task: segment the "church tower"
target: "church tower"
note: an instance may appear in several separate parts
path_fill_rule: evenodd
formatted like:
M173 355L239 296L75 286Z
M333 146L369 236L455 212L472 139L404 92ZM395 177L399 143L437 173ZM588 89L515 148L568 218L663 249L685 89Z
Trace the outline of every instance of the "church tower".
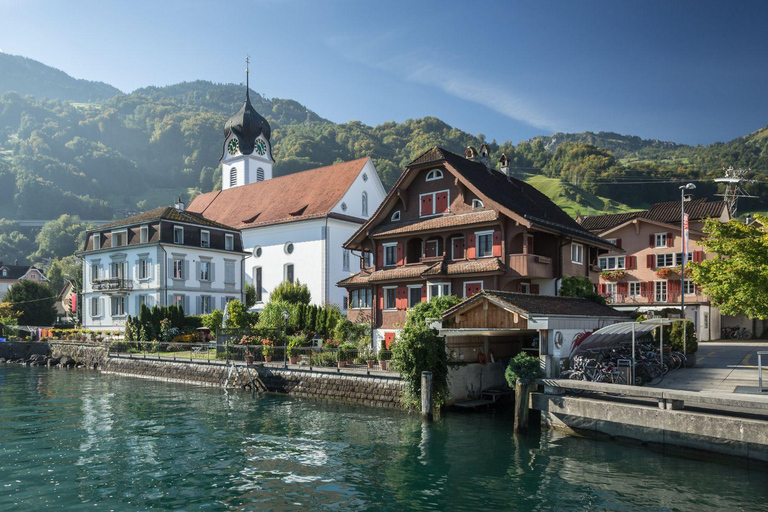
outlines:
M255 110L250 101L249 92L249 70L247 66L246 100L239 111L228 120L225 126L225 137L222 155L220 161L222 165L222 190L273 178L272 169L274 161L272 155L270 138L271 134L271 129L268 121Z

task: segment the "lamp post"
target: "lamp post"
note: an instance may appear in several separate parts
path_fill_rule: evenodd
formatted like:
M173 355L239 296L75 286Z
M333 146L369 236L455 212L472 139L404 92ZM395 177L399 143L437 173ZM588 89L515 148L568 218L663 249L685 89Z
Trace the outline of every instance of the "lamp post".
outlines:
M289 317L289 313L286 309L282 313L283 321L284 319L283 326L283 342L284 348L283 346L284 358L284 367L287 368L287 324Z
M684 295L685 297L685 267L688 251L688 244L686 228L687 228L687 224L685 216L685 210L684 206L685 200L685 190L693 190L697 187L693 183L689 183L679 187L681 191L681 228L682 250L681 281L681 317L683 321L683 353L687 353L686 332L687 322L685 314Z

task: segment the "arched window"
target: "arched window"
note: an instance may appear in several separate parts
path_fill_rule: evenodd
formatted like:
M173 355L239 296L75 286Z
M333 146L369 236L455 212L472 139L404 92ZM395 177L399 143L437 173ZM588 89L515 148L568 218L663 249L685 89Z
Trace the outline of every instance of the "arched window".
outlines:
M401 212L400 210L396 210L391 216L391 222L395 222L400 220L401 218Z
M256 181L264 181L265 179L265 173L263 168L258 168L256 172Z
M428 172L426 179L426 181L431 181L438 180L443 178L443 174L441 170L437 169L433 169Z
M363 192L362 195L362 215L364 216L368 216L368 197L367 192Z
M230 171L230 187L235 187L237 184L237 168L233 167L232 167Z
M477 199L473 199L472 202L472 208L475 209L481 209L484 207L484 203L481 200Z

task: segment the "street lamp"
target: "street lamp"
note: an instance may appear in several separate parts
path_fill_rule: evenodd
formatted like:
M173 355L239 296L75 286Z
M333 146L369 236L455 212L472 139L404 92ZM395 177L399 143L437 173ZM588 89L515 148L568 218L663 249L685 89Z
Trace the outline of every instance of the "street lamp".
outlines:
M687 353L686 332L687 322L685 314L684 298L685 294L685 267L688 251L688 239L687 235L688 227L688 223L686 218L684 205L685 203L685 190L693 190L697 187L693 183L689 183L679 187L681 191L681 228L682 250L681 283L681 317L683 321L683 353Z

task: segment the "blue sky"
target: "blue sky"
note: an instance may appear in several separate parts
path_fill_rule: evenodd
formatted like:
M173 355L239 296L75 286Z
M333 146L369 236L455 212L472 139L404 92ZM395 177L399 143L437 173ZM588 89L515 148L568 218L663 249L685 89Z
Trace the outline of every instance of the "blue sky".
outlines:
M135 0L128 2L0 0L0 48L3 52L31 57L77 77L107 82L127 92L146 85L164 85L195 79L238 83L244 81L244 55L252 55L252 87L269 97L292 98L334 122L357 120L372 125L432 115L466 131L493 139L518 141L553 132L609 131L692 144L729 140L768 125L768 103L764 97L768 80L768 2L481 1L237 0L222 2Z

